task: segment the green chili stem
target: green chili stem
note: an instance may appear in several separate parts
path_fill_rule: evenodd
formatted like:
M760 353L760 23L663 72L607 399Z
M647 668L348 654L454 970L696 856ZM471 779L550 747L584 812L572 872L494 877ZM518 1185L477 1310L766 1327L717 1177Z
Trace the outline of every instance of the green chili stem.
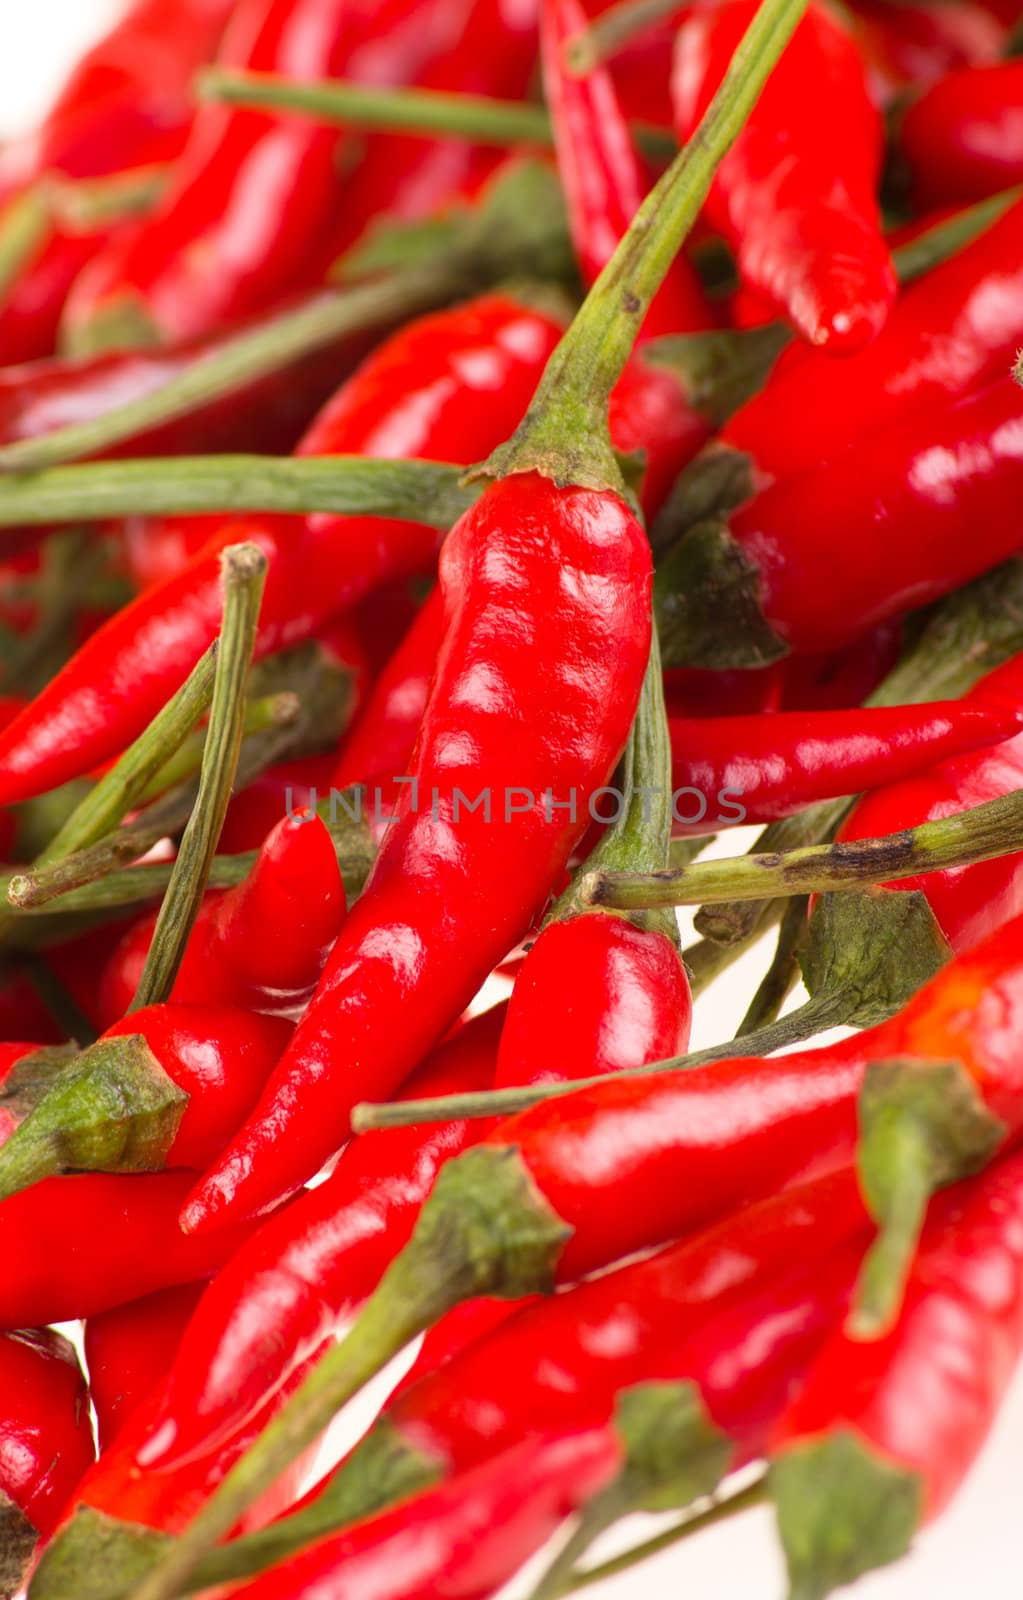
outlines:
M364 515L410 519L447 529L477 497L479 490L459 486L465 468L418 460L392 461L353 456L295 458L246 455L227 455L107 461L64 466L21 477L0 477L0 527L77 521L89 522L135 515L183 515L238 511Z
M806 847L779 854L755 855L696 863L683 869L649 874L594 873L581 885L581 896L590 905L606 905L625 910L725 901L738 898L751 901L791 895L842 891L990 860L1023 848L1023 790L948 817L882 837Z
M255 545L230 546L223 554L224 612L209 721L196 804L183 835L169 885L160 910L151 945L131 1010L164 1001L170 994L207 887L211 867L232 790L243 738L245 711L244 686L251 663L267 567L266 557Z
M195 728L178 749L161 767L138 797L137 804L144 805L196 776L200 770L207 737L205 728ZM301 715L302 705L296 693L285 690L245 701L243 735L247 739L266 733L273 733L293 727Z
M806 938L809 898L795 895L787 904L780 925L776 947L770 964L736 1032L736 1041L742 1041L777 1021L783 1004L799 978L799 955Z
M407 87L396 89L336 79L301 83L276 74L211 68L199 76L199 92L203 98L275 111L297 111L321 121L365 129L459 138L502 147L522 142L549 149L554 144L550 116L543 106L479 95ZM677 149L677 140L665 129L641 123L632 127L638 143L649 156L671 159Z
M0 306L6 300L22 272L46 241L51 225L51 211L42 185L36 185L8 203L4 210L0 234Z
M57 177L50 180L49 190L52 212L64 223L77 231L89 232L115 221L145 213L153 207L167 185L170 167L148 167L96 179L70 180Z
M807 0L763 0L737 49L717 93L688 144L649 193L549 362L523 424L509 443L493 453L484 470L496 476L531 470L544 472L556 481L599 488L618 487L621 480L608 441L607 401L628 360L646 312L702 206L718 166L734 142L806 9Z

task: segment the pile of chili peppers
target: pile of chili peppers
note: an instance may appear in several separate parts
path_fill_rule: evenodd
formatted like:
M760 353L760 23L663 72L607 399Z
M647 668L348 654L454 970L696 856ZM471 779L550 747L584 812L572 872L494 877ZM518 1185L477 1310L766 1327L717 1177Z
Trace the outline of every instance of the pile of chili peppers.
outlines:
M1023 1352L1023 524L1023 74L1014 1L771 0L133 0L75 68L38 124L0 151L0 1600L167 1600L214 1591L259 1600L477 1600L646 1583L644 1557L754 1506L771 1506L794 1600L816 1600L905 1555L973 1467ZM341 1452L334 1418L401 1354L368 1432ZM594 1541L637 1511L663 1515L653 1540L618 1529L619 1555L601 1563Z

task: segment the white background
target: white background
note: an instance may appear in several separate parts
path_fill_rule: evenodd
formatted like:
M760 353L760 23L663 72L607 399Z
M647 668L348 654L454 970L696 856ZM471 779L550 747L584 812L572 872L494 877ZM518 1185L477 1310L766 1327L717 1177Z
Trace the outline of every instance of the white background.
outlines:
M949 1515L919 1540L914 1554L902 1564L862 1581L854 1590L857 1600L957 1600L980 1588L988 1600L1018 1600L1023 1593L1023 1381L1017 1383L989 1445ZM759 1511L712 1530L625 1576L593 1588L594 1600L668 1599L684 1594L694 1600L781 1600L785 1586L767 1512ZM76 53L119 9L118 0L0 0L0 138L29 126ZM743 962L701 1003L694 1046L713 1043L733 1032L755 980L756 963ZM659 1525L652 1519L634 1519L605 1552L644 1536ZM509 1597L528 1594L526 1575L507 1592ZM749 836L733 835L728 853L746 848Z

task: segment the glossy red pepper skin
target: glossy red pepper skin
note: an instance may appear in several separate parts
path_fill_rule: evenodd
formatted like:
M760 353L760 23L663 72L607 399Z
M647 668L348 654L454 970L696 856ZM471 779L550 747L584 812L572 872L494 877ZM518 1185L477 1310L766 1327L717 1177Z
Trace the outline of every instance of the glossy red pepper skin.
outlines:
M339 131L303 117L281 117L207 101L200 106L169 191L154 214L91 264L69 298L65 321L66 337L80 347L95 340L124 343L122 322L145 328L149 342L177 342L206 334L222 324L261 309L293 289L319 281L330 259L328 229L343 194ZM414 81L419 71L454 42L466 13L465 0L329 0L240 0L225 34L217 62L230 68L283 73L301 82L339 76L395 86Z
M541 0L541 40L545 95L552 119L559 172L565 193L574 248L585 283L592 284L606 265L643 200L648 185L608 68L599 65L584 76L574 76L567 68L564 52L568 41L585 29L588 18L581 0ZM710 327L714 323L697 274L684 256L678 255L643 321L643 336L690 331Z
M879 788L861 800L839 830L842 840L874 837L952 815L968 808L1013 793L1023 786L1023 735L1008 742L940 763L915 777ZM1023 854L1017 852L971 866L917 876L886 885L890 891L918 891L924 894L943 934L954 951L968 949L1023 911ZM1017 656L976 683L963 704L1023 706L1023 656Z
M762 391L736 412L722 431L722 440L750 456L754 483L815 468L839 446L906 422L915 413L930 415L1008 370L1023 336L1023 203L1017 203L966 247L909 286L900 297L883 332L871 347L837 366L798 343L783 352ZM798 415L798 428L785 422Z
M406 786L367 888L351 913L309 1010L252 1118L198 1191L186 1215L190 1227L260 1208L293 1189L333 1154L347 1135L351 1107L369 1094L390 1094L467 1005L488 974L531 927L589 822L588 806L623 750L637 705L650 647L650 554L645 532L617 495L554 487L532 472L493 482L448 535L439 564L446 619L445 639L413 763L420 799ZM378 1024L384 1011L402 1020L384 1036ZM489 791L491 816L467 806ZM336 1068L339 1052L345 1063L342 1083Z
M880 169L882 127L867 91L862 62L851 35L820 6L812 3L781 57L740 136L718 169L704 210L734 249L742 279L769 300L809 343L841 356L863 348L881 331L896 296L896 277L881 231L874 193ZM696 9L679 32L673 74L676 128L683 143L692 136L756 10L753 0L730 0L711 9ZM820 138L822 121L843 127L841 145Z
M731 516L729 531L758 573L761 611L775 633L793 651L829 650L852 640L877 623L938 598L1017 551L1021 536L1008 510L1023 487L1023 394L1008 374L955 405L911 416L904 425L875 433L831 457L818 470L773 484ZM820 537L820 506L829 506L827 540Z
M547 1063L539 1081L581 1077L650 1063L686 1052L693 1005L683 962L671 940L661 932L643 929L614 914L591 912L549 923L529 951L514 988L498 1059L495 1088L537 1081L537 1065Z
M0 1498L11 1500L43 1538L48 1536L58 1522L68 1498L95 1459L87 1386L72 1345L56 1329L24 1330L0 1335Z
M432 1490L317 1545L238 1591L245 1600L325 1600L433 1600L440 1594L455 1600L483 1600L501 1587L555 1532L563 1520L607 1484L621 1464L621 1450L610 1428L525 1441L452 1484Z
M353 1142L342 1154L333 1175L262 1226L218 1276L205 1295L167 1379L160 1412L140 1457L143 1466L175 1464L205 1453L231 1435L320 1343L372 1292L389 1262L404 1246L441 1163L480 1139L487 1128L464 1121L389 1131ZM460 1027L413 1075L405 1094L458 1092L491 1087L506 1006L502 1005Z
M345 738L331 780L332 787L341 789L352 783L368 781L377 775L393 778L405 775L424 714L444 632L444 611L441 591L434 587L397 650L381 672L362 711Z
M949 73L909 107L902 118L899 133L899 152L908 174L913 203L920 208L971 202L1013 187L1023 180L1023 62L1016 60Z
M176 1004L234 1006L274 1016L293 1017L309 1001L346 913L345 894L334 845L320 818L282 818L267 837L246 880L234 889L207 897L191 935L169 999ZM134 924L104 970L101 1006L112 1017L121 1018L130 1006L151 944L157 913L153 913Z
M263 1431L312 1368L312 1360L299 1367L290 1381L271 1397L253 1419L222 1446L182 1469L164 1474L143 1473L135 1464L135 1453L140 1439L145 1436L160 1399L159 1390L146 1398L127 1421L120 1435L81 1482L68 1515L84 1505L122 1520L170 1533L180 1533L226 1476L236 1461ZM315 1451L304 1452L247 1512L234 1532L240 1533L256 1528L292 1506L309 1471ZM315 1353L318 1358L327 1352L325 1345Z
M89 1374L89 1392L96 1413L101 1450L109 1450L138 1406L162 1383L205 1286L201 1283L182 1285L161 1291L87 1319L84 1328L84 1352Z
M233 1228L206 1239L189 1239L180 1233L176 1215L195 1177L177 1171L133 1176L92 1173L49 1179L0 1203L0 1238L5 1246L7 1263L0 1288L0 1329L31 1327L88 1317L175 1284L194 1282L215 1272L253 1231L250 1225Z
M203 1168L222 1147L244 1120L291 1037L291 1024L274 1017L257 1015L233 1006L161 1004L139 1009L108 1029L99 1043L139 1035L167 1074L189 1097L166 1159L167 1167Z
M901 1316L889 1334L881 1340L862 1342L836 1331L812 1369L805 1388L779 1423L772 1441L775 1457L834 1428L848 1429L873 1458L910 1476L920 1492L920 1520L930 1521L946 1507L973 1463L989 1431L1023 1347L1023 1158L1016 1154L935 1199L910 1277Z
M145 593L101 628L0 740L0 800L49 788L117 752L136 736L182 682L219 630L221 615L220 550L240 539L250 539L266 552L269 566L256 645L257 657L309 638L326 616L353 604L382 583L433 568L440 535L419 524L318 514L305 519L282 517L231 520L177 575ZM561 331L556 321L496 294L412 323L380 347L342 388L309 429L298 452L305 455L345 453L474 462L511 434L521 419ZM5 760L4 739L16 755Z
M669 718L673 788L681 793L673 810L673 833L698 834L726 825L766 822L792 814L815 802L889 785L903 771L909 777L926 770L943 751L981 750L1002 739L1014 742L1014 722L1023 710L1023 693L1019 708L953 701L905 707L778 713L769 717Z
M871 1228L853 1175L848 1170L772 1198L663 1250L559 1294L510 1307L496 1325L412 1383L402 1385L383 1411L389 1446L425 1455L445 1477L464 1472L528 1435L609 1424L620 1392L639 1382L688 1380L698 1386L711 1416L744 1453L754 1449L791 1395L794 1381L834 1326L850 1291ZM349 1505L356 1482L367 1483L364 1453L359 1445L322 1487L346 1485Z

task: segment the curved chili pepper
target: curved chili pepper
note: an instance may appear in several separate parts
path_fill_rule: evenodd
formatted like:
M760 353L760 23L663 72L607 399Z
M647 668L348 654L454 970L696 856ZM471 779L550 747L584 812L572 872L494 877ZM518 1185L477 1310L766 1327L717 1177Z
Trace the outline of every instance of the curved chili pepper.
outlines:
M139 1453L141 1465L166 1467L204 1453L228 1438L372 1291L389 1262L404 1245L441 1163L482 1136L485 1129L463 1120L424 1130L414 1128L354 1142L342 1155L332 1176L262 1227L209 1287L170 1371L153 1433ZM406 1090L410 1095L428 1084L443 1093L490 1086L506 1007L501 1005L459 1028L415 1073Z
M273 1395L247 1426L243 1427L222 1446L184 1468L161 1475L142 1473L135 1465L135 1452L159 1403L159 1391L149 1395L131 1415L111 1447L105 1450L93 1469L82 1480L67 1511L76 1520L94 1512L167 1533L179 1533L210 1496L242 1453L260 1436L312 1368L313 1360L298 1367L292 1379ZM250 1531L290 1508L312 1463L311 1452L298 1457L276 1483L247 1511L236 1532ZM61 1551L60 1536L53 1546L55 1554Z
M552 117L559 173L565 192L575 253L585 282L591 284L606 265L640 205L647 187L627 122L622 114L611 73L599 65L581 78L568 71L564 53L567 42L586 28L587 14L580 0L542 0L540 31L546 100ZM677 256L643 323L645 337L709 327L713 322L697 275L683 255Z
M443 636L444 615L442 591L434 587L397 650L379 676L366 703L345 738L330 784L339 789L352 783L369 780L378 774L391 777L404 776L424 714Z
M804 1388L778 1425L773 1439L771 1479L793 1586L818 1596L906 1553L917 1527L939 1515L954 1495L981 1448L1023 1347L1023 1159L1016 1155L941 1196L932 1207L899 1320L885 1339L868 1344L837 1332L817 1359Z
M349 917L306 1017L250 1121L198 1190L187 1210L187 1226L208 1225L233 1212L256 1210L304 1182L337 1149L347 1135L349 1111L370 1084L389 1094L466 1006L485 978L531 926L589 821L587 808L625 746L649 654L649 546L642 528L615 494L584 490L556 491L537 474L520 474L492 483L444 542L439 571L448 626L412 770L429 812L407 788L382 845L371 882ZM378 1022L388 994L401 1023L383 1035ZM488 906L485 928L478 927L479 904ZM475 929L468 953L462 933ZM338 1051L346 1063L338 1083Z
M164 1004L143 1008L116 1024L63 1075L0 1150L0 1191L5 1197L58 1173L73 1170L143 1172L178 1166L201 1171L245 1120L292 1034L290 1023L227 1006Z
M384 581L432 568L440 536L420 524L318 514L305 519L279 517L228 522L177 575L144 594L101 628L0 740L0 801L54 786L124 748L179 686L219 629L221 613L220 550L244 537L258 543L270 561L255 651L258 657L309 636L326 616L350 605ZM495 293L451 311L418 319L382 345L336 395L307 432L299 450L304 455L351 453L472 462L500 442L519 423L561 330L552 319Z
M184 1332L205 1288L204 1284L187 1284L166 1289L87 1319L84 1325L84 1352L89 1374L90 1397L96 1413L101 1450L106 1451L116 1440L133 1413L162 1382L175 1355Z
M943 762L913 778L887 785L864 797L843 824L838 838L858 839L896 831L960 812L984 801L1015 792L1023 785L1023 735L1002 744ZM924 894L943 936L955 952L970 948L1023 911L1023 855L1015 853L971 866L904 879L885 885L892 892L918 891ZM978 682L964 700L963 705L1023 707L1023 656L1016 656Z
M813 712L780 712L768 717L668 718L672 749L673 833L706 833L720 826L771 821L838 795L886 787L904 769L908 779L932 765L938 752L985 748L1001 739L1015 741L1014 719L1023 714L1023 693L1016 707L954 701L894 708ZM875 837L894 829L872 826L855 837Z
M620 1447L612 1432L605 1429L524 1441L451 1484L440 1487L320 1544L237 1591L248 1600L311 1600L328 1593L343 1600L430 1600L442 1593L454 1600L485 1600L551 1537L563 1520L606 1484L621 1461Z
M837 367L803 345L793 344L782 354L761 392L752 398L724 425L722 440L751 459L746 474L756 486L768 477L785 477L817 466L840 445L907 421L912 412L934 414L944 402L957 400L1009 368L1023 336L1023 203L1017 202L973 241L912 284L902 294L877 342ZM798 415L798 428L785 420Z
M792 1380L833 1326L848 1298L870 1225L852 1173L846 1171L762 1202L687 1240L555 1296L508 1311L498 1326L392 1397L374 1428L325 1482L296 1527L321 1536L336 1508L352 1519L406 1491L412 1473L423 1481L462 1473L529 1434L607 1425L620 1391L640 1382L685 1379L696 1383L715 1422L753 1451L791 1392ZM720 1333L724 1326L745 1334L726 1345ZM742 1358L759 1337L755 1361Z
M1019 111L1023 88L1023 63L1017 60L952 72L929 89L904 112L899 131L899 155L908 173L913 202L920 208L970 202L1012 187L1023 180L1023 130Z
M331 260L327 227L343 193L338 131L300 117L278 118L209 101L200 106L169 191L153 216L100 256L78 280L66 306L65 333L74 348L92 350L131 343L177 342L203 335L223 323L261 309L292 289L318 281ZM263 72L281 71L303 81L342 75L396 85L408 82L456 38L467 9L464 0L387 0L357 8L348 0L243 0L233 14L217 59L223 66Z
M251 1224L229 1229L209 1239L187 1239L181 1232L175 1217L195 1177L184 1171L131 1176L91 1173L48 1180L0 1203L0 1235L8 1261L0 1288L0 1329L39 1326L92 1316L163 1288L208 1277L228 1260L253 1230Z
M176 1004L233 1006L278 1016L294 1016L311 997L332 944L345 917L346 903L335 847L323 822L316 816L283 817L264 841L250 875L237 888L207 898L192 931L170 998ZM107 1014L120 1019L130 1007L152 940L158 914L152 912L132 927L105 968L101 1004Z
M789 650L813 652L838 647L876 624L939 597L1010 556L1021 544L1014 520L1007 511L1023 483L1023 392L1008 374L955 405L913 415L901 426L873 433L834 455L816 470L774 483L732 514L728 525L707 521L683 539L661 573L671 637L663 639L666 657L674 664L735 665L775 658ZM704 626L712 590L726 569L744 591L743 617L711 632ZM829 507L827 539L820 537L820 506Z
M87 1387L72 1344L54 1329L0 1334L0 1511L5 1502L13 1503L40 1536L48 1537L60 1519L67 1500L95 1458Z
M861 57L848 33L820 5L810 4L735 144L718 169L704 210L734 248L742 278L780 310L805 339L833 354L853 353L879 334L896 296L896 276L881 231L875 198L882 144L881 123L867 93ZM673 76L676 122L681 141L690 139L713 96L756 9L753 0L732 0L710 9L696 9L679 32ZM843 127L841 145L820 138L822 120Z

